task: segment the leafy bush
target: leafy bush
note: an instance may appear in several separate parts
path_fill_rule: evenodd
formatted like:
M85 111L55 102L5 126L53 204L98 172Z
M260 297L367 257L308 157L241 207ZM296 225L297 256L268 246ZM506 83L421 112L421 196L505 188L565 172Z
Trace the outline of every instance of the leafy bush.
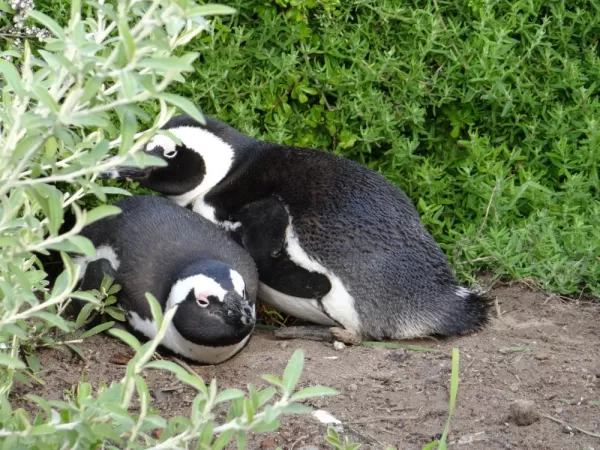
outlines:
M189 47L200 52L202 64L172 91L194 100L205 113L215 115L253 136L292 145L304 145L338 153L378 170L404 190L414 200L427 226L445 249L461 279L471 279L476 270L492 270L497 276L534 279L541 287L565 294L579 294L583 289L600 298L600 214L598 169L600 165L599 80L600 7L597 1L495 0L451 1L347 0L298 1L234 0L228 3L240 13L219 19L214 31L193 41Z
M93 196L99 204L106 202L108 195L128 195L122 189L95 184L97 173L123 163L138 165L159 163L137 151L178 108L201 119L198 110L186 99L164 91L170 84L183 80L181 73L190 71L197 54L177 51L207 27L204 16L231 12L230 8L212 5L198 6L188 1L119 1L115 6L89 0L84 11L81 2L73 1L67 27L63 27L25 2L11 2L26 12L16 11L19 18L27 15L51 34L51 39L38 30L32 34L23 20L10 19L12 33L25 33L24 40L11 43L11 48L0 52L1 93L0 126L0 446L5 449L188 448L193 442L198 448L223 449L234 437L243 449L247 433L277 429L280 414L307 412L311 409L297 403L305 398L335 394L330 388L315 386L294 392L303 366L303 352L295 351L282 377L264 376L272 386L260 391L249 385L247 394L237 389L218 392L215 380L209 384L171 361L150 361L176 310L162 312L156 299L147 295L158 330L156 338L143 344L125 330L108 330L135 350L123 379L92 391L92 386L82 381L65 401L51 401L28 395L30 410L14 409L10 402L13 382L35 380L40 363L35 354L37 348L64 345L79 353L74 337L83 338L111 327L112 321L77 335L93 309L109 307L118 288L107 283L95 292L73 292L79 272L66 252L94 253L92 242L77 234L84 225L120 211L106 204L90 209L88 197ZM197 391L189 416L166 420L151 411L149 390L141 374L148 369L167 370ZM50 250L59 250L66 268L59 276L51 290L46 287L46 275L36 255ZM73 297L89 302L74 321L63 313ZM76 224L64 233L60 230L66 208L75 212ZM152 118L142 110L143 102L158 103L159 114ZM215 407L229 404L229 412L221 424L216 420ZM149 130L138 132L139 121L153 124ZM134 400L139 404L139 414L128 411ZM15 13L4 1L0 7L10 13Z

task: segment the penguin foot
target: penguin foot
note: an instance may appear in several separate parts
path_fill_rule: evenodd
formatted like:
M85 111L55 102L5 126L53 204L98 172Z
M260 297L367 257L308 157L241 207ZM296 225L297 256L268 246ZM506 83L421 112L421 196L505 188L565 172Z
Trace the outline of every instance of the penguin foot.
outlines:
M362 341L361 337L354 333L343 328L337 327L332 327L328 329L336 340L345 344L350 345L359 345Z

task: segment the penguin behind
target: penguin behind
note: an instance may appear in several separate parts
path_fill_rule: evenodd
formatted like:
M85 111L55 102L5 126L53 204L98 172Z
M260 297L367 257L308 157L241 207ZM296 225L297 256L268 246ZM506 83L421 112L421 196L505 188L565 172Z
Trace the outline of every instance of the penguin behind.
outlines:
M85 227L80 234L91 240L96 248L94 257L71 255L74 263L81 268L77 288L83 290L98 289L106 273L122 288L117 295L117 305L124 310L128 324L134 333L152 339L157 330L145 295L148 291L156 298L164 311L178 304L178 308L161 343L163 349L198 363L217 364L229 359L242 350L249 340L255 324L256 316L255 306L258 282L256 266L249 254L218 227L200 216L164 198L156 196L133 196L113 203L122 210L120 214L102 219ZM76 311L82 307L82 302L74 302ZM49 272L51 277L58 273L53 267Z
M425 228L414 205L406 195L380 174L353 161L330 153L313 149L286 146L251 138L218 120L207 116L204 125L183 114L173 118L163 127L179 138L179 144L164 135L156 135L143 150L166 161L167 166L143 168L122 167L104 174L103 178L129 178L137 180L144 186L166 196L179 205L186 206L234 234L255 259L260 279L258 297L265 303L281 311L314 323L344 330L361 339L379 340L411 338L432 335L448 336L473 332L483 327L489 319L490 300L458 285L442 250Z

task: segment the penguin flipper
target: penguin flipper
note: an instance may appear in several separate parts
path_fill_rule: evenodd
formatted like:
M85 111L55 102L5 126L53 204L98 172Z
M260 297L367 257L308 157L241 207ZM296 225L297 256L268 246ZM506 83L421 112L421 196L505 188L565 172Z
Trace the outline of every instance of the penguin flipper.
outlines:
M78 287L78 290L83 291L87 291L96 289L100 289L103 280L105 275L108 275L114 279L118 273L116 271L112 266L109 260L103 258L88 263L84 274ZM72 312L76 318L87 302L82 300L73 298L71 304ZM89 327L93 327L98 325L104 321L100 314L95 314L92 319L87 325Z

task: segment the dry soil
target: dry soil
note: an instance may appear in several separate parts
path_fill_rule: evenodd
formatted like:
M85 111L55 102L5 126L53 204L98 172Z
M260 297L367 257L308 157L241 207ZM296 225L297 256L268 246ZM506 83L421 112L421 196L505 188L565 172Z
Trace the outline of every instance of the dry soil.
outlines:
M433 348L436 352L421 352L402 349L351 347L336 351L331 344L300 340L276 341L270 331L257 331L247 348L233 359L221 365L192 367L207 381L216 376L220 389L231 387L244 389L249 382L263 387L262 374L281 375L290 356L297 347L305 351L305 367L300 383L302 387L314 384L329 385L342 393L338 396L311 401L314 408L326 410L342 422L343 432L355 442L363 443L361 449L383 449L387 444L403 450L420 449L442 430L447 419L452 347L460 348L460 382L456 409L449 439L451 449L600 449L600 438L578 431L575 427L600 435L600 336L598 332L600 305L577 301L566 301L555 296L529 290L521 285L497 287L489 294L498 300L493 322L483 331L473 335L440 341L424 340L409 343ZM82 345L86 362L66 351L46 350L40 354L44 387L29 388L17 386L15 403L22 403L19 396L29 392L58 399L84 376L95 386L100 382L121 379L125 366L109 362L116 355L125 353L129 350L115 338L97 335ZM311 416L288 416L278 432L252 436L250 443L252 449L272 449L330 448L324 443L325 426ZM154 397L155 405L165 416L188 415L194 393L165 373L153 371L146 376ZM511 404L519 400L533 401L540 418L529 425L518 425L510 418Z

